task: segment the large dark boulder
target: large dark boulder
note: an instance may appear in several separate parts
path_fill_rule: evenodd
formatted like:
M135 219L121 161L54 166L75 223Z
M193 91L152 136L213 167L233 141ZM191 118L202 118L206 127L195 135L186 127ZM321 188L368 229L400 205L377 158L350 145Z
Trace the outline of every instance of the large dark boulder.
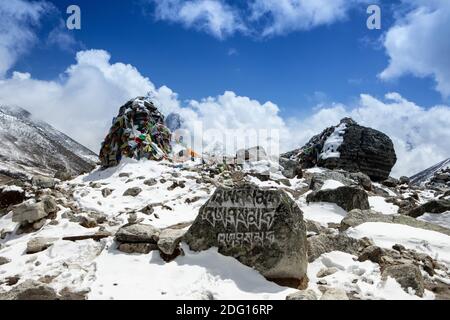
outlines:
M8 208L11 205L15 205L20 203L24 201L26 197L25 198L25 193L22 188L21 188L13 186L12 187L8 187L0 188L0 209Z
M370 209L370 206L367 193L363 190L357 187L342 186L335 189L327 189L321 190L308 194L306 199L308 203L311 202L328 202L335 203L346 211L350 211L354 209Z
M350 118L346 118L341 120L339 125L325 129L321 134L315 136L303 147L297 150L287 153L281 156L296 159L302 164L303 168L307 168L315 166L323 167L331 169L342 169L352 172L362 172L366 174L374 181L383 181L387 179L391 171L397 160L392 140L388 136L381 132L371 128L361 126Z
M416 218L421 216L426 213L437 214L443 213L449 211L450 211L450 200L441 199L439 200L432 200L422 205L407 212L407 215Z
M231 188L219 187L205 205L201 207L199 214L184 238L191 250L197 251L206 250L216 246L221 254L234 257L242 263L257 270L268 279L277 283L298 288L302 287L306 284L307 256L306 228L302 212L298 206L284 191L275 189L261 189L251 184L246 184Z

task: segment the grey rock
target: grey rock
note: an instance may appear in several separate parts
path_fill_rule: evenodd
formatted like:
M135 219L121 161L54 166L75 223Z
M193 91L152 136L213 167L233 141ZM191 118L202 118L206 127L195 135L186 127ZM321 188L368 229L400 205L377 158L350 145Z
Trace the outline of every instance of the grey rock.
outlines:
M306 199L308 203L311 202L328 202L335 203L346 211L350 211L354 209L369 209L370 207L367 193L363 190L359 188L353 187L344 186L334 189L329 189L321 190L308 194Z
M407 213L408 216L416 218L426 213L439 214L445 212L450 211L450 200L441 199L439 200L432 200L418 207L413 209L408 212Z
M143 183L148 186L153 186L157 184L158 183L156 179L152 178L145 180Z
M28 240L26 252L28 254L32 254L40 252L45 250L51 246L53 245L53 243L58 239L56 238L55 238L36 237L29 241Z
M349 299L346 292L342 289L338 288L329 288L322 295L320 300L349 300Z
M101 190L102 194L103 197L105 198L112 194L113 190L108 188L105 188Z
M44 196L41 200L42 204L43 202L45 212L48 214L55 213L59 210L59 208L54 198L50 196Z
M8 292L3 295L3 298L0 294L0 299L9 300L57 300L58 297L54 289L40 282L33 280L26 280L26 281L18 285Z
M59 170L54 174L54 178L63 181L68 181L72 179L72 175L71 172L64 170Z
M388 277L394 278L402 287L408 293L408 288L412 288L419 297L422 297L424 293L424 280L419 268L412 264L403 264L401 265L395 265L389 266L384 269L382 273L382 278L385 279Z
M135 197L141 193L142 191L142 189L138 187L128 188L124 193L123 196L130 196Z
M296 178L294 177L302 178L303 174L303 172L301 166L297 161L288 159L281 157L279 159L279 163L283 168L282 173L286 178L291 179Z
M299 287L305 284L307 263L306 227L303 218L303 214L298 206L284 191L273 189L261 189L251 183L231 188L218 187L212 196L201 208L199 214L185 236L184 240L193 251L199 251L206 250L212 247L217 247L220 253L235 258L245 265L253 267L268 279L291 286Z
M143 254L147 254L152 251L157 250L158 250L158 246L156 244L152 243L121 243L118 248L119 251L130 254L134 253Z
M173 255L175 250L178 246L186 232L185 230L177 229L165 229L160 232L158 243L157 242L158 247L164 254L169 255Z
M360 210L356 209L349 212L344 218L341 222L340 230L342 231L346 230L351 227L355 227L361 224L368 222L374 222L393 223L406 225L417 228L439 232L450 236L450 229L448 229L439 225L418 220L414 218L402 215L388 215L382 214L372 210Z
M54 188L56 185L56 181L55 179L43 176L34 176L32 179L32 185L36 187L45 189L48 188Z
M316 276L318 277L316 278L323 278L333 274L339 271L336 267L331 267L329 268L324 268L320 270L319 271Z
M0 266L11 262L12 261L8 258L0 256Z
M382 181L382 183L384 186L393 188L400 184L399 180L396 179L392 177L388 177L386 180Z
M364 249L361 253L358 258L358 261L362 262L368 260L372 261L372 262L380 264L382 261L382 257L384 254L384 250L377 246L369 246Z
M120 228L117 232L115 237L116 241L120 242L129 243L152 243L156 244L159 240L160 230L150 225L142 224L134 224L128 225Z
M334 251L342 251L353 255L357 255L360 249L365 247L364 241L352 238L342 233L336 234L322 234L324 233L318 235L307 238L308 260L310 262L312 262L321 256L322 254Z
M119 174L119 177L122 177L120 178L125 177L130 177L131 175L131 173L123 172Z
M409 185L410 183L410 178L405 176L401 176L399 179L400 184L405 184Z
M312 290L310 289L306 289L308 290L300 290L296 292L289 294L286 298L286 300L317 300L317 297L316 293Z
M13 214L12 221L15 222L22 223L26 222L31 223L35 222L44 218L49 214L46 212L44 203L40 202L36 203L32 201L26 201L21 204L14 207L13 210Z

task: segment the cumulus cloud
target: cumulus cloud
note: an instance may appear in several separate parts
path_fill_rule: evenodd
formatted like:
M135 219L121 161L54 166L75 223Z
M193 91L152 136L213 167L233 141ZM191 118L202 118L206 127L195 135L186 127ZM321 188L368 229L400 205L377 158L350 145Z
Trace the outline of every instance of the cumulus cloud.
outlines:
M195 134L202 135L200 141L206 145L204 151L236 151L221 149L226 138L231 137L237 138L231 148L238 148L244 143L249 147L257 144L270 149L271 153L284 152L300 147L314 135L320 133L325 127L338 124L341 118L350 116L362 125L374 128L388 134L393 140L398 157L398 162L393 172L394 176L411 175L450 156L448 145L450 138L450 107L442 105L426 109L394 93L387 94L384 99L379 99L367 94L363 94L356 105L348 106L337 103L333 103L313 109L310 115L301 119L283 119L276 104L269 102L262 102L226 90L222 95L182 103L175 92L166 86L157 87L134 67L120 62L112 63L108 52L101 50L89 50L76 53L76 63L67 68L66 72L55 81L46 81L35 79L28 73L13 72L11 78L0 80L0 104L21 106L93 150L99 151L100 144L109 129L113 117L117 115L119 107L132 98L150 93L161 112L167 115L172 112L178 112L184 120L184 128ZM250 138L254 138L250 133L257 135L256 142Z
M29 2L21 0L0 1L0 78L3 78L8 70L16 63L19 56L25 53L37 40L34 29L39 23L44 14L51 8L51 5L44 1L36 2Z
M218 38L223 38L238 31L245 31L245 27L242 23L237 11L227 4L219 0L192 0L188 1L180 0L151 0L155 6L155 15L157 19L180 23L187 28L194 28L198 30L204 31Z
M406 74L411 74L418 77L426 77L430 76L434 78L436 82L436 89L445 97L450 97L450 60L448 56L450 51L450 29L449 25L450 17L450 1L444 0L414 0L410 1L403 1L407 11L406 15L399 17L394 24L387 32L383 41L386 52L390 59L388 67L383 71L379 75L381 79L394 79L402 76Z
M160 20L180 23L188 28L195 28L209 33L218 38L223 38L238 32L248 35L265 37L284 34L295 31L311 29L318 26L331 24L345 19L349 11L359 3L367 3L367 0L254 0L246 1L244 5L233 5L233 1L217 0L148 0L155 5L155 17Z

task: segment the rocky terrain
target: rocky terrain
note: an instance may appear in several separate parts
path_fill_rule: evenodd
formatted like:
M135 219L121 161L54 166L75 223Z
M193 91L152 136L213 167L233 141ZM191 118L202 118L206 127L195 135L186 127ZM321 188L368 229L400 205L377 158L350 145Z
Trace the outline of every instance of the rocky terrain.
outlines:
M98 160L96 154L44 122L36 119L27 111L18 107L14 107L0 106L0 182L8 179L8 177L30 177L35 174L41 174L52 175L58 171L67 171L74 175L93 170Z
M450 199L448 185L435 188L413 184L409 178L392 179L387 165L375 170L319 166L305 167L293 153L285 155L277 162L259 148L237 152L243 159L235 164L210 163L196 158L180 163L173 162L170 158L158 161L125 157L115 166L95 169L72 179L62 174L55 178L40 176L12 180L0 187L0 299L50 299L73 300L96 299L272 299L305 300L450 299ZM376 158L373 163L395 164L395 153L387 147L384 159ZM368 157L367 147L382 148L376 139L363 140L364 157ZM354 144L346 139L345 127L337 129L344 137L333 152L343 143ZM323 141L323 146L330 146L330 133ZM356 127L356 132L367 132L367 128ZM375 138L385 140L381 133L374 133Z

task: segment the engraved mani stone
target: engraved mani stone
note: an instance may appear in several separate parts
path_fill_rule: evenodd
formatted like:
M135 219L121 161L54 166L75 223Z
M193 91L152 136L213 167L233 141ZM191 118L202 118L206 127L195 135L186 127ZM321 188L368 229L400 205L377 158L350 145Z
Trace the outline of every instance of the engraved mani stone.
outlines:
M307 266L306 228L302 212L298 206L284 191L275 189L263 189L251 183L231 188L219 187L208 201L202 206L196 219L186 234L184 240L193 251L203 251L215 246L221 254L234 257L242 263L255 269L268 279L283 285L300 288L307 284L306 270Z

